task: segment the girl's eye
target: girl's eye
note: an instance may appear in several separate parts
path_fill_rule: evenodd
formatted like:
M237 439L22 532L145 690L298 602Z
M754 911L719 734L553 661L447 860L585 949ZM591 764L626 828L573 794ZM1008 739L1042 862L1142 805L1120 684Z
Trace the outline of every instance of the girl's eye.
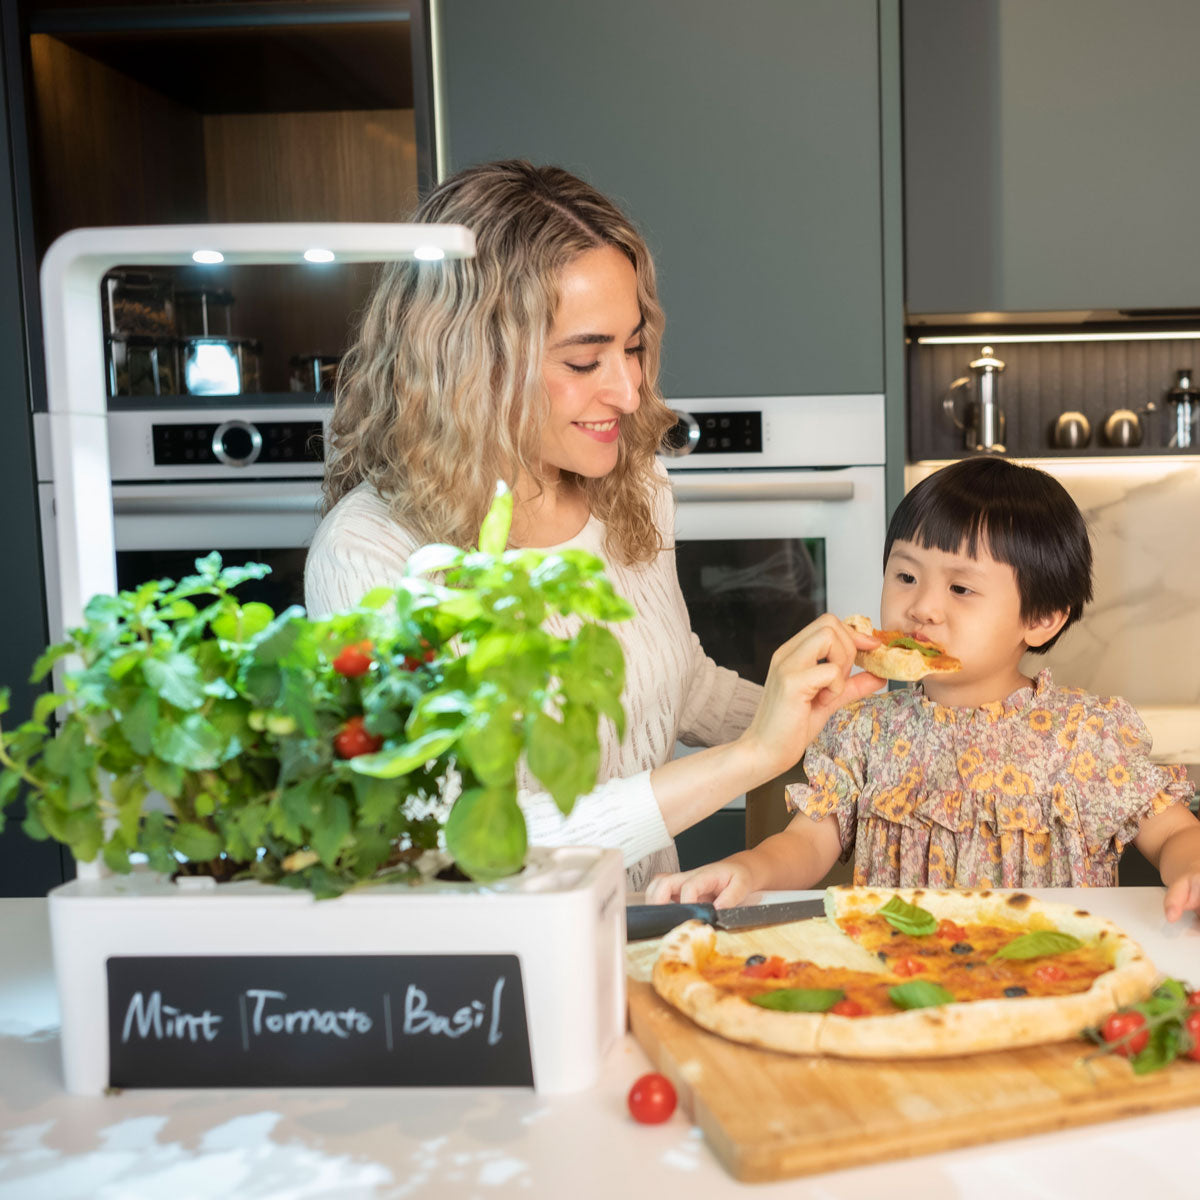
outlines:
M911 574L904 571L897 572L896 577L898 581L905 584L909 584L915 582L915 577Z
M579 374L589 374L598 368L599 364L598 359L588 364L575 364L569 362L565 364L572 372Z
M951 585L950 590L957 595L968 595L972 593L972 590L964 585Z

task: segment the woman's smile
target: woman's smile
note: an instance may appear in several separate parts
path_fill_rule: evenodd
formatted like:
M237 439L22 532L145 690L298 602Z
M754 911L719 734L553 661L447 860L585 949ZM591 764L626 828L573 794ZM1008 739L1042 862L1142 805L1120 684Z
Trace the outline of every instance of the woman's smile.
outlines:
M602 443L608 443L616 441L619 436L619 421L616 417L605 421L593 422L572 422L574 426L586 435Z

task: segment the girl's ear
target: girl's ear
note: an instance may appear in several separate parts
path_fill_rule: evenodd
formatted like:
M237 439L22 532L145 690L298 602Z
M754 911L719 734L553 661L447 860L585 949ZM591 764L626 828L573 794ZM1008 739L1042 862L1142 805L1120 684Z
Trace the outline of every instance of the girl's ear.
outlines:
M1042 646L1060 632L1067 621L1070 613L1065 610L1038 618L1026 627L1024 638L1026 645L1032 648Z

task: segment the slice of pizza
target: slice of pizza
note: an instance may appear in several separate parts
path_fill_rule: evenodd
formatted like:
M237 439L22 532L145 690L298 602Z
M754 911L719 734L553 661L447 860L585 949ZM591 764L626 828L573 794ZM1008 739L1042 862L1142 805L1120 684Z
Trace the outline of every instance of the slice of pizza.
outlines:
M1123 1005L1143 999L1154 987L1158 973L1137 944L1113 924L1068 905L1046 903L1024 893L833 888L826 893L827 918L741 933L720 932L691 920L666 935L651 978L659 995L706 1029L736 1041L785 1052L863 1058L934 1058L1068 1040Z
M931 640L898 631L876 630L868 617L855 613L845 619L844 624L855 631L877 638L883 644L874 650L857 652L855 660L856 665L880 678L901 681L915 681L932 674L957 672L963 667L961 661L945 652L944 648Z

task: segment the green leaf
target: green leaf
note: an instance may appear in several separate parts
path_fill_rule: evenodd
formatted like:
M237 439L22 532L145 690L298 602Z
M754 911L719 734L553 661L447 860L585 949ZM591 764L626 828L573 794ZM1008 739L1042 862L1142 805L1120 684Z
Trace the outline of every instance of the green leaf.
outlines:
M326 794L320 797L320 810L309 840L313 850L317 852L326 866L333 866L338 856L339 851L351 828L349 806L344 796L337 794Z
M452 731L433 731L405 745L371 754L360 755L348 761L354 772L379 778L394 779L408 774L441 755L454 744L458 735Z
M446 823L446 846L459 867L473 879L485 882L514 874L523 864L527 846L525 821L516 799L515 785L509 788L472 788L463 793L456 802Z
M955 1002L954 995L938 984L925 980L913 980L890 988L888 992L889 997L898 1008L907 1010L939 1006Z
M177 799L182 791L184 776L183 769L178 764L148 757L144 763L143 772L147 785L169 799Z
M36 723L44 723L47 719L56 709L69 700L68 696L56 693L46 693L39 696L35 702L32 713L32 720Z
M363 826L376 827L388 824L398 811L404 792L391 780L356 774L352 779L355 800L358 808L358 820Z
M176 826L170 838L171 849L193 862L205 862L216 858L221 852L223 847L221 838L217 833L198 824L184 821Z
M1071 935L1054 930L1036 930L1021 935L1006 944L992 955L992 960L1001 959L1010 959L1023 960L1056 955L1080 948L1084 943Z
M123 716L121 722L123 731L131 746L137 754L144 756L151 754L153 733L159 717L159 704L158 697L153 691L141 691Z
M128 850L124 844L114 838L109 840L103 847L102 856L105 865L116 874L128 874L132 870Z
M29 679L30 683L40 683L50 672L55 664L62 658L74 652L75 648L69 641L50 646L36 659Z
M1179 1021L1164 1021L1152 1027L1149 1041L1145 1048L1133 1057L1131 1061L1133 1072L1139 1076L1161 1068L1175 1059L1179 1055L1182 1032L1182 1027Z
M460 548L442 544L430 544L418 548L408 557L405 570L406 575L426 576L447 571L458 565L464 557L464 551ZM368 598L374 596L373 591L361 602L365 605ZM394 589L389 589L389 594L394 594Z
M484 785L501 787L512 782L522 750L521 730L514 720L513 706L506 702L493 709L480 712L468 725L459 739L457 754Z
M821 1013L827 1011L844 998L845 992L840 989L780 988L749 997L750 1002L760 1007L779 1011Z
M594 720L584 711L568 707L561 722L541 712L537 713L529 724L527 759L530 770L552 796L561 812L569 814L576 799L594 784L599 755L599 749Z
M502 481L497 483L494 498L481 526L478 544L480 551L487 554L498 555L502 554L506 547L513 514L513 495Z
M937 927L937 919L929 912L917 906L906 903L897 896L893 896L878 912L889 924L900 932L912 936L925 936L934 932Z
M148 657L143 661L142 671L147 683L160 697L176 707L185 710L193 710L200 707L204 701L203 681L195 661L184 653L172 653L161 659Z
M889 648L903 648L917 651L925 657L933 658L938 656L939 652L936 648L925 644L907 636L903 636L892 639L888 644Z
M227 741L218 730L199 713L190 713L177 723L167 719L160 720L153 731L152 742L154 753L164 760L191 770L211 769L219 766Z

